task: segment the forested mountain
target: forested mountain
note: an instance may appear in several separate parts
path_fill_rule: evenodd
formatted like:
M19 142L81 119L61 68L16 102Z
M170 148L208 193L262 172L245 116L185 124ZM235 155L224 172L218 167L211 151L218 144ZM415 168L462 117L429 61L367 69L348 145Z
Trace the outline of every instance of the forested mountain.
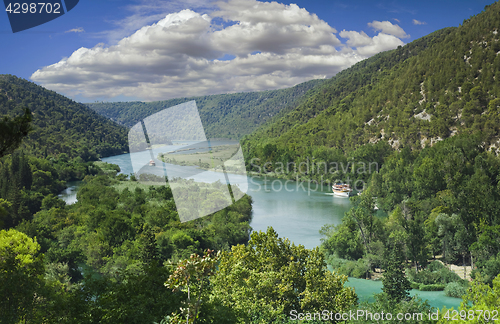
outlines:
M244 135L249 134L259 126L292 110L305 100L304 95L309 90L323 83L325 80L312 80L286 89L255 92L203 96L198 97L182 98L152 102L126 102L90 103L86 105L100 114L128 127L134 126L138 121L159 111L188 101L195 100L199 111L201 120L208 138L226 138L239 139Z
M410 287L425 290L446 289L449 296L462 296L473 288L439 263L429 261L439 256L440 260L450 264L461 265L471 278L498 287L500 268L500 216L498 209L500 198L500 161L498 153L500 133L500 55L500 2L485 8L484 12L467 20L459 27L440 30L398 49L380 54L338 74L292 112L243 139L243 146L252 170L267 172L284 173L286 177L312 180L344 181L352 184L361 181L362 194L351 199L353 206L338 225L325 226L322 248L329 259L329 263L341 273L364 278L380 266L390 275L393 265L386 261L395 256L401 257L398 267L410 261L414 269L406 269L407 281L397 290L384 292L401 300L406 299L396 294ZM286 171L282 168L290 163L294 166L307 163L307 172ZM365 166L373 162L377 166L375 170L366 171ZM376 210L384 210L388 217L377 217ZM328 165L321 174L319 165ZM337 168L337 162L347 167Z
M128 150L127 139L127 129L111 121L89 109L84 105L73 101L63 96L23 79L10 75L0 75L0 114L13 117L22 114L25 108L29 108L32 115L32 130L23 141L22 149L26 153L44 157L49 156L56 156L62 152L71 158L79 156L84 160L96 159L100 156L108 156L121 153Z
M402 256L401 264L411 261L414 269L406 272L412 286L427 289L449 289L450 295L462 296L468 287L456 276L438 268L436 263L424 270L429 260L439 255L446 263L469 265L471 276L491 285L500 272L500 215L497 207L500 201L499 147L500 137L500 2L488 6L478 15L465 20L461 26L440 30L397 49L379 54L355 65L322 84L295 109L241 139L249 170L287 178L330 183L340 181L353 185L364 193L351 199L353 206L340 225L325 227L322 248L334 268L347 275L365 277L379 267L389 271L392 266L386 262L391 256ZM377 217L377 210L385 211L388 217Z
M489 6L480 14L465 20L461 26L440 30L397 49L379 54L342 72L322 85L320 91L309 97L292 111L275 122L267 124L244 140L244 146L248 156L274 161L299 161L301 156L310 155L319 147L351 151L364 144L386 140L394 147L410 146L413 150L459 133L482 132L486 146L498 145L500 121L500 86L498 80L500 76L500 18L500 2Z

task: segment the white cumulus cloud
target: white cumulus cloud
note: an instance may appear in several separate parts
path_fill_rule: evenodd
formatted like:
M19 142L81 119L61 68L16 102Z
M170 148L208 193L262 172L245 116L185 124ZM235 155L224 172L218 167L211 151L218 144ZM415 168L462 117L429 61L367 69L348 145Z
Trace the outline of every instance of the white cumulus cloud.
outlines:
M217 9L203 14L188 9L168 14L155 23L149 24L118 40L112 45L98 44L92 48L80 48L64 59L54 64L41 68L32 74L31 79L52 90L71 96L85 97L89 99L128 96L148 100L159 100L187 96L284 88L312 79L330 77L359 61L379 52L395 48L404 44L400 38L409 37L402 28L389 22L373 22L368 24L380 32L372 38L364 32L342 30L338 35L347 41L341 42L337 36L337 30L314 14L293 4L287 5L274 2L262 2L254 0L228 0L215 3Z
M410 37L400 26L396 24L396 25L393 24L389 21L376 21L376 20L368 24L368 26L372 27L375 31L380 31L385 34L392 35L399 38L406 38Z
M421 21L414 19L413 18L412 23L415 25L424 25L427 23L422 21Z
M84 28L80 27L76 27L78 28L75 28L65 31L65 33L69 33L71 32L76 33L80 33L85 32Z

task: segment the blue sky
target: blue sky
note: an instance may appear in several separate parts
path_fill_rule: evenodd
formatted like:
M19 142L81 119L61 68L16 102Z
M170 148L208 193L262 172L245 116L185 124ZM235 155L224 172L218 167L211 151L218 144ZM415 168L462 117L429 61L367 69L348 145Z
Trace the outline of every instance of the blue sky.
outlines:
M330 77L353 64L378 52L395 48L442 28L461 24L463 20L482 11L485 5L494 3L486 0L464 1L336 1L303 0L272 3L254 0L226 0L215 2L195 0L180 1L142 0L131 1L113 0L80 0L79 4L67 14L40 26L13 34L6 13L0 14L0 34L2 46L0 73L11 74L30 80L81 102L128 100L158 100L187 96L284 88L310 79Z

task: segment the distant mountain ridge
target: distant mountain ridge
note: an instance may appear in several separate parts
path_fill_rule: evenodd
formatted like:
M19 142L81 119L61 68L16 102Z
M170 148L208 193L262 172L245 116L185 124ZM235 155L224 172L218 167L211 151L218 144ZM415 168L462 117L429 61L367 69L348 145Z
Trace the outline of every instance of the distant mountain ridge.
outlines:
M23 107L29 108L32 114L32 130L24 140L21 148L27 153L39 156L56 156L64 152L69 158L80 157L84 160L90 160L105 156L115 155L128 151L127 137L128 129L111 121L91 110L86 106L28 81L12 75L0 75L0 115L8 115L12 116L21 113Z
M141 120L159 111L188 101L195 100L199 111L201 120L208 138L225 138L238 139L245 135L249 134L258 127L275 118L283 115L298 106L304 99L304 94L321 84L326 80L312 80L287 89L204 96L172 99L163 101L147 102L118 102L86 103L88 107L102 115L127 127L131 127Z

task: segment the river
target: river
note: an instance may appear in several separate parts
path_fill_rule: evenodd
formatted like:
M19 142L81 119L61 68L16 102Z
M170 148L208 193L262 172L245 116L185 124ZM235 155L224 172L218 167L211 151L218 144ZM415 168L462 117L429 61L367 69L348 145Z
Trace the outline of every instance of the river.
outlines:
M272 226L280 237L286 237L296 244L300 244L310 249L321 244L319 231L324 224L339 224L345 212L349 210L350 204L349 199L332 196L330 187L321 187L316 190L315 185L302 184L294 182L288 182L285 187L285 181L273 178L252 176L246 177L236 175L232 175L231 180L243 185L249 184L247 193L253 198L253 211L252 220L250 224L254 231L265 231L268 226ZM349 278L347 285L354 287L361 300L371 301L373 293L381 293L382 283L378 281L373 281L353 278ZM445 296L443 292L432 292L411 290L411 295L418 294L423 300L427 299L431 306L440 308L444 306L458 308L462 299L453 298ZM102 159L102 161L119 165L121 169L121 173L130 174L134 172L131 160L130 154L123 154ZM215 180L221 179L221 173L205 172L203 178ZM69 202L76 202L76 191L62 198ZM186 169L195 167L180 167L178 172L182 173L182 168ZM151 154L148 152L138 152L133 154ZM191 169L186 173L192 173Z

